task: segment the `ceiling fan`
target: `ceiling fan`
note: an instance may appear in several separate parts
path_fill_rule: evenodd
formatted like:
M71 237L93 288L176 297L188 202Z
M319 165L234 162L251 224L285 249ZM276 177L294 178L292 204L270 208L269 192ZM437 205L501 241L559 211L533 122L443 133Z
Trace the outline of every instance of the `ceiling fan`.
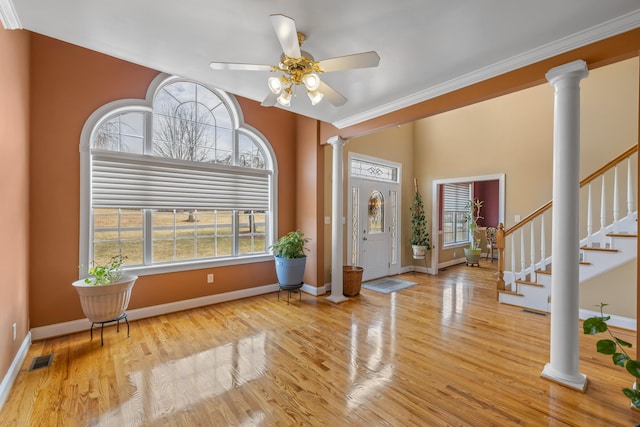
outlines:
M295 22L292 18L279 14L272 14L270 18L283 52L277 66L271 65L231 63L221 62L211 62L210 67L215 70L262 71L278 72L283 73L278 77L271 77L267 80L270 92L261 105L266 106L273 106L277 103L288 108L295 93L296 86L303 84L313 106L325 98L334 106L341 106L347 102L347 98L320 79L319 74L335 71L379 66L380 57L376 52L372 51L315 61L312 55L300 49L306 37L303 33L297 32Z

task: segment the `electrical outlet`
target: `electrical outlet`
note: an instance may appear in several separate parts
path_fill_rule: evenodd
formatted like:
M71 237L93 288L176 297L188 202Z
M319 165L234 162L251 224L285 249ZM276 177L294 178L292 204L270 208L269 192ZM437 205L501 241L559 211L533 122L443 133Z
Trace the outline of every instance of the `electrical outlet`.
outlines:
M15 323L13 323L12 328L13 337L13 341L15 341L17 338L17 324Z
M207 283L213 283L214 281L214 274L210 273L207 276Z

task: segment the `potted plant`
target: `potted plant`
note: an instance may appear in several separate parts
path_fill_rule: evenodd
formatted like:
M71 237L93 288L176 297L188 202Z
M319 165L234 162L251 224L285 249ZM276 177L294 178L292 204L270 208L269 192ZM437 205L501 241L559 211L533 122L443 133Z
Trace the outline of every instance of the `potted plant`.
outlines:
M125 257L119 255L111 258L109 262L103 265L92 264L88 271L89 277L75 281L73 285L79 295L82 308L85 315L92 323L106 322L117 319L125 313L129 303L132 288L138 276L124 273L123 268Z
M270 247L275 257L276 272L280 286L294 286L301 285L304 273L306 261L305 250L308 250L305 245L309 242L310 238L304 238L303 232L297 231L292 231L282 237Z
M414 183L415 189L413 200L409 207L411 215L411 236L410 243L412 246L414 259L420 259L424 258L427 250L431 249L430 242L430 237L427 228L427 222L424 210L424 207L421 195L418 190L417 183Z
M640 361L630 357L625 348L632 348L631 344L613 335L606 322L610 319L610 316L604 316L603 309L608 304L600 303L600 316L596 316L586 319L583 323L583 334L594 335L599 333L608 332L611 339L607 339L599 340L596 344L597 352L612 356L612 360L615 365L623 367L634 377L634 383L633 388L622 388L623 394L629 398L634 408L640 409L640 391L637 386L640 375Z
M466 225L469 231L470 245L464 251L467 265L479 265L479 259L481 255L480 242L481 238L478 232L478 220L483 218L480 214L480 212L484 201L477 199L467 201Z

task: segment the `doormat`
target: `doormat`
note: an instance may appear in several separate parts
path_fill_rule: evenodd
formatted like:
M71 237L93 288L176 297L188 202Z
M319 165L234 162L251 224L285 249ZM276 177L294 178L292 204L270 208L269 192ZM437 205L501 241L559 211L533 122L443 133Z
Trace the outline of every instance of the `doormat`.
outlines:
M383 278L363 283L362 286L363 288L382 293L387 294L401 290L418 284L415 282L411 282L399 279L389 278Z

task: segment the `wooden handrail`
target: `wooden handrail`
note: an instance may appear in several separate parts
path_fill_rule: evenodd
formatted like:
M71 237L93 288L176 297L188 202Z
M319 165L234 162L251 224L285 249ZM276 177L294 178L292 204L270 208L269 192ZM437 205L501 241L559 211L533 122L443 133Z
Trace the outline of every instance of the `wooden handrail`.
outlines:
M580 189L625 159L629 157L638 151L638 144L630 147L621 154L585 178L580 183ZM552 202L551 200L534 211L516 224L504 231L504 235L507 236L511 234L539 215L552 207Z
M496 282L497 286L497 297L499 300L499 292L505 290L504 271L505 266L504 253L506 245L506 236L511 234L533 220L535 218L552 207L552 200L545 204L534 211L516 224L510 228L505 230L503 223L499 224L496 234L497 240L496 245L498 252L498 277ZM638 146L637 144L629 148L612 160L579 182L581 188L588 184L638 151Z

